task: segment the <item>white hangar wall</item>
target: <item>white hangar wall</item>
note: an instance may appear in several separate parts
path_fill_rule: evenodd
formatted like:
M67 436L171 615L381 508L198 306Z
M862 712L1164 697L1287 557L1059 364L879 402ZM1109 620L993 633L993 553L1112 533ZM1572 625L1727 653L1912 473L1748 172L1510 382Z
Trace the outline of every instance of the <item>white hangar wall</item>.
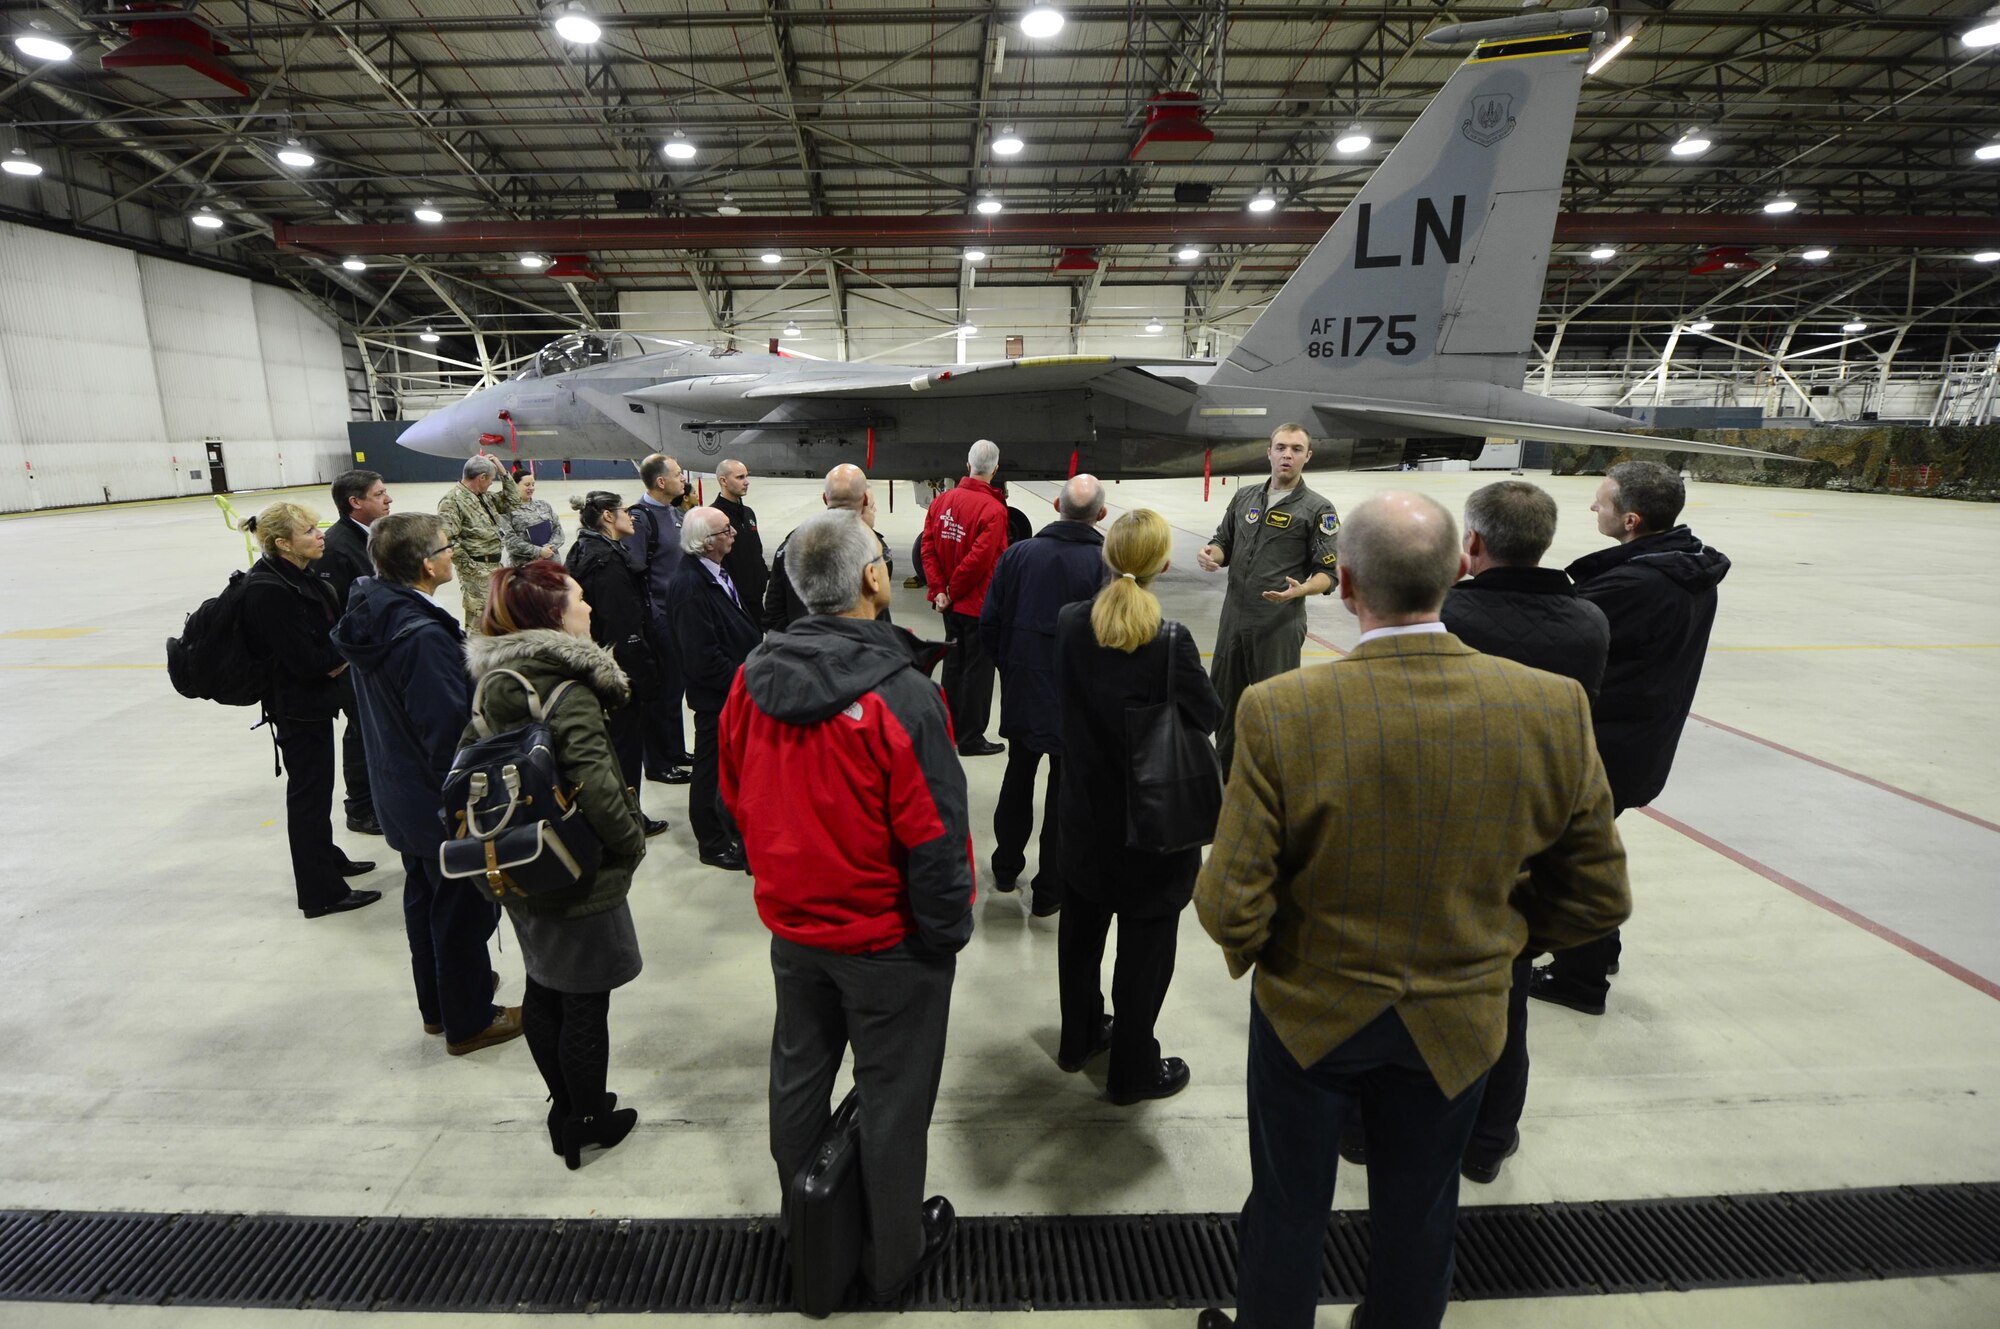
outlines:
M209 492L204 439L220 438L232 491L329 481L349 464L344 426L349 414L341 345L335 330L289 291L91 241L0 222L0 512Z

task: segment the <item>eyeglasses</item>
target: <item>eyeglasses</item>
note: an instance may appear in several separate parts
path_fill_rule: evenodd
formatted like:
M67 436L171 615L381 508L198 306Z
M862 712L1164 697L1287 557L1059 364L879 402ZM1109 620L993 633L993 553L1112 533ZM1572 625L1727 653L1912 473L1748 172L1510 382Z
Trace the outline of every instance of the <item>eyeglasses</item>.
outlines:
M427 552L423 557L430 558L455 549L455 542L449 542Z

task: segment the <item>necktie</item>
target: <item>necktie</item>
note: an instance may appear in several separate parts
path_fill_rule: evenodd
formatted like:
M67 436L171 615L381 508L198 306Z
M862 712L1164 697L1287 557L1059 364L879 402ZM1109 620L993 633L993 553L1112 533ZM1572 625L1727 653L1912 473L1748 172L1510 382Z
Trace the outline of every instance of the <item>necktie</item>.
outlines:
M742 604L732 580L726 570L718 568L718 580L736 606L740 611Z

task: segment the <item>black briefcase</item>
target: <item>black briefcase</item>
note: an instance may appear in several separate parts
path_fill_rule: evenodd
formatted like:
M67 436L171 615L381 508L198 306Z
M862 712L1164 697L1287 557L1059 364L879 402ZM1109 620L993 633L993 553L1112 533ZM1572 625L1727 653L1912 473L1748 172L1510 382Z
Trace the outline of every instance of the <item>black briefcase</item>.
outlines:
M860 1175L859 1105L856 1091L850 1090L833 1114L807 1162L794 1176L786 1202L789 1224L788 1249L795 1310L810 1317L823 1318L842 1305L858 1273L865 1221Z

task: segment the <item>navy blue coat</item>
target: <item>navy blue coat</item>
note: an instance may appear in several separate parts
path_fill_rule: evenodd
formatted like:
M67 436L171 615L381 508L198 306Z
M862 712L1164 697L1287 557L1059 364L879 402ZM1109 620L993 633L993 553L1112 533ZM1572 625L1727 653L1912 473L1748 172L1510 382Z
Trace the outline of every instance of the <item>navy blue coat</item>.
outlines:
M347 611L333 629L333 645L350 663L375 809L391 849L433 859L445 837L439 815L442 785L469 719L471 688L462 651L464 635L456 618L413 588L365 576L353 582Z
M762 642L763 634L748 600L739 608L705 568L702 558L687 556L680 559L668 588L667 620L677 637L687 705L696 712L720 713L726 701L736 673L752 650ZM739 598L744 594L742 586L737 587Z
M1032 751L1061 755L1063 750L1057 704L1056 636L1058 615L1065 605L1093 598L1109 573L1102 560L1103 535L1093 526L1076 520L1052 522L1034 537L1008 547L999 560L985 597L979 626L982 643L998 668L1002 682L1001 736Z

